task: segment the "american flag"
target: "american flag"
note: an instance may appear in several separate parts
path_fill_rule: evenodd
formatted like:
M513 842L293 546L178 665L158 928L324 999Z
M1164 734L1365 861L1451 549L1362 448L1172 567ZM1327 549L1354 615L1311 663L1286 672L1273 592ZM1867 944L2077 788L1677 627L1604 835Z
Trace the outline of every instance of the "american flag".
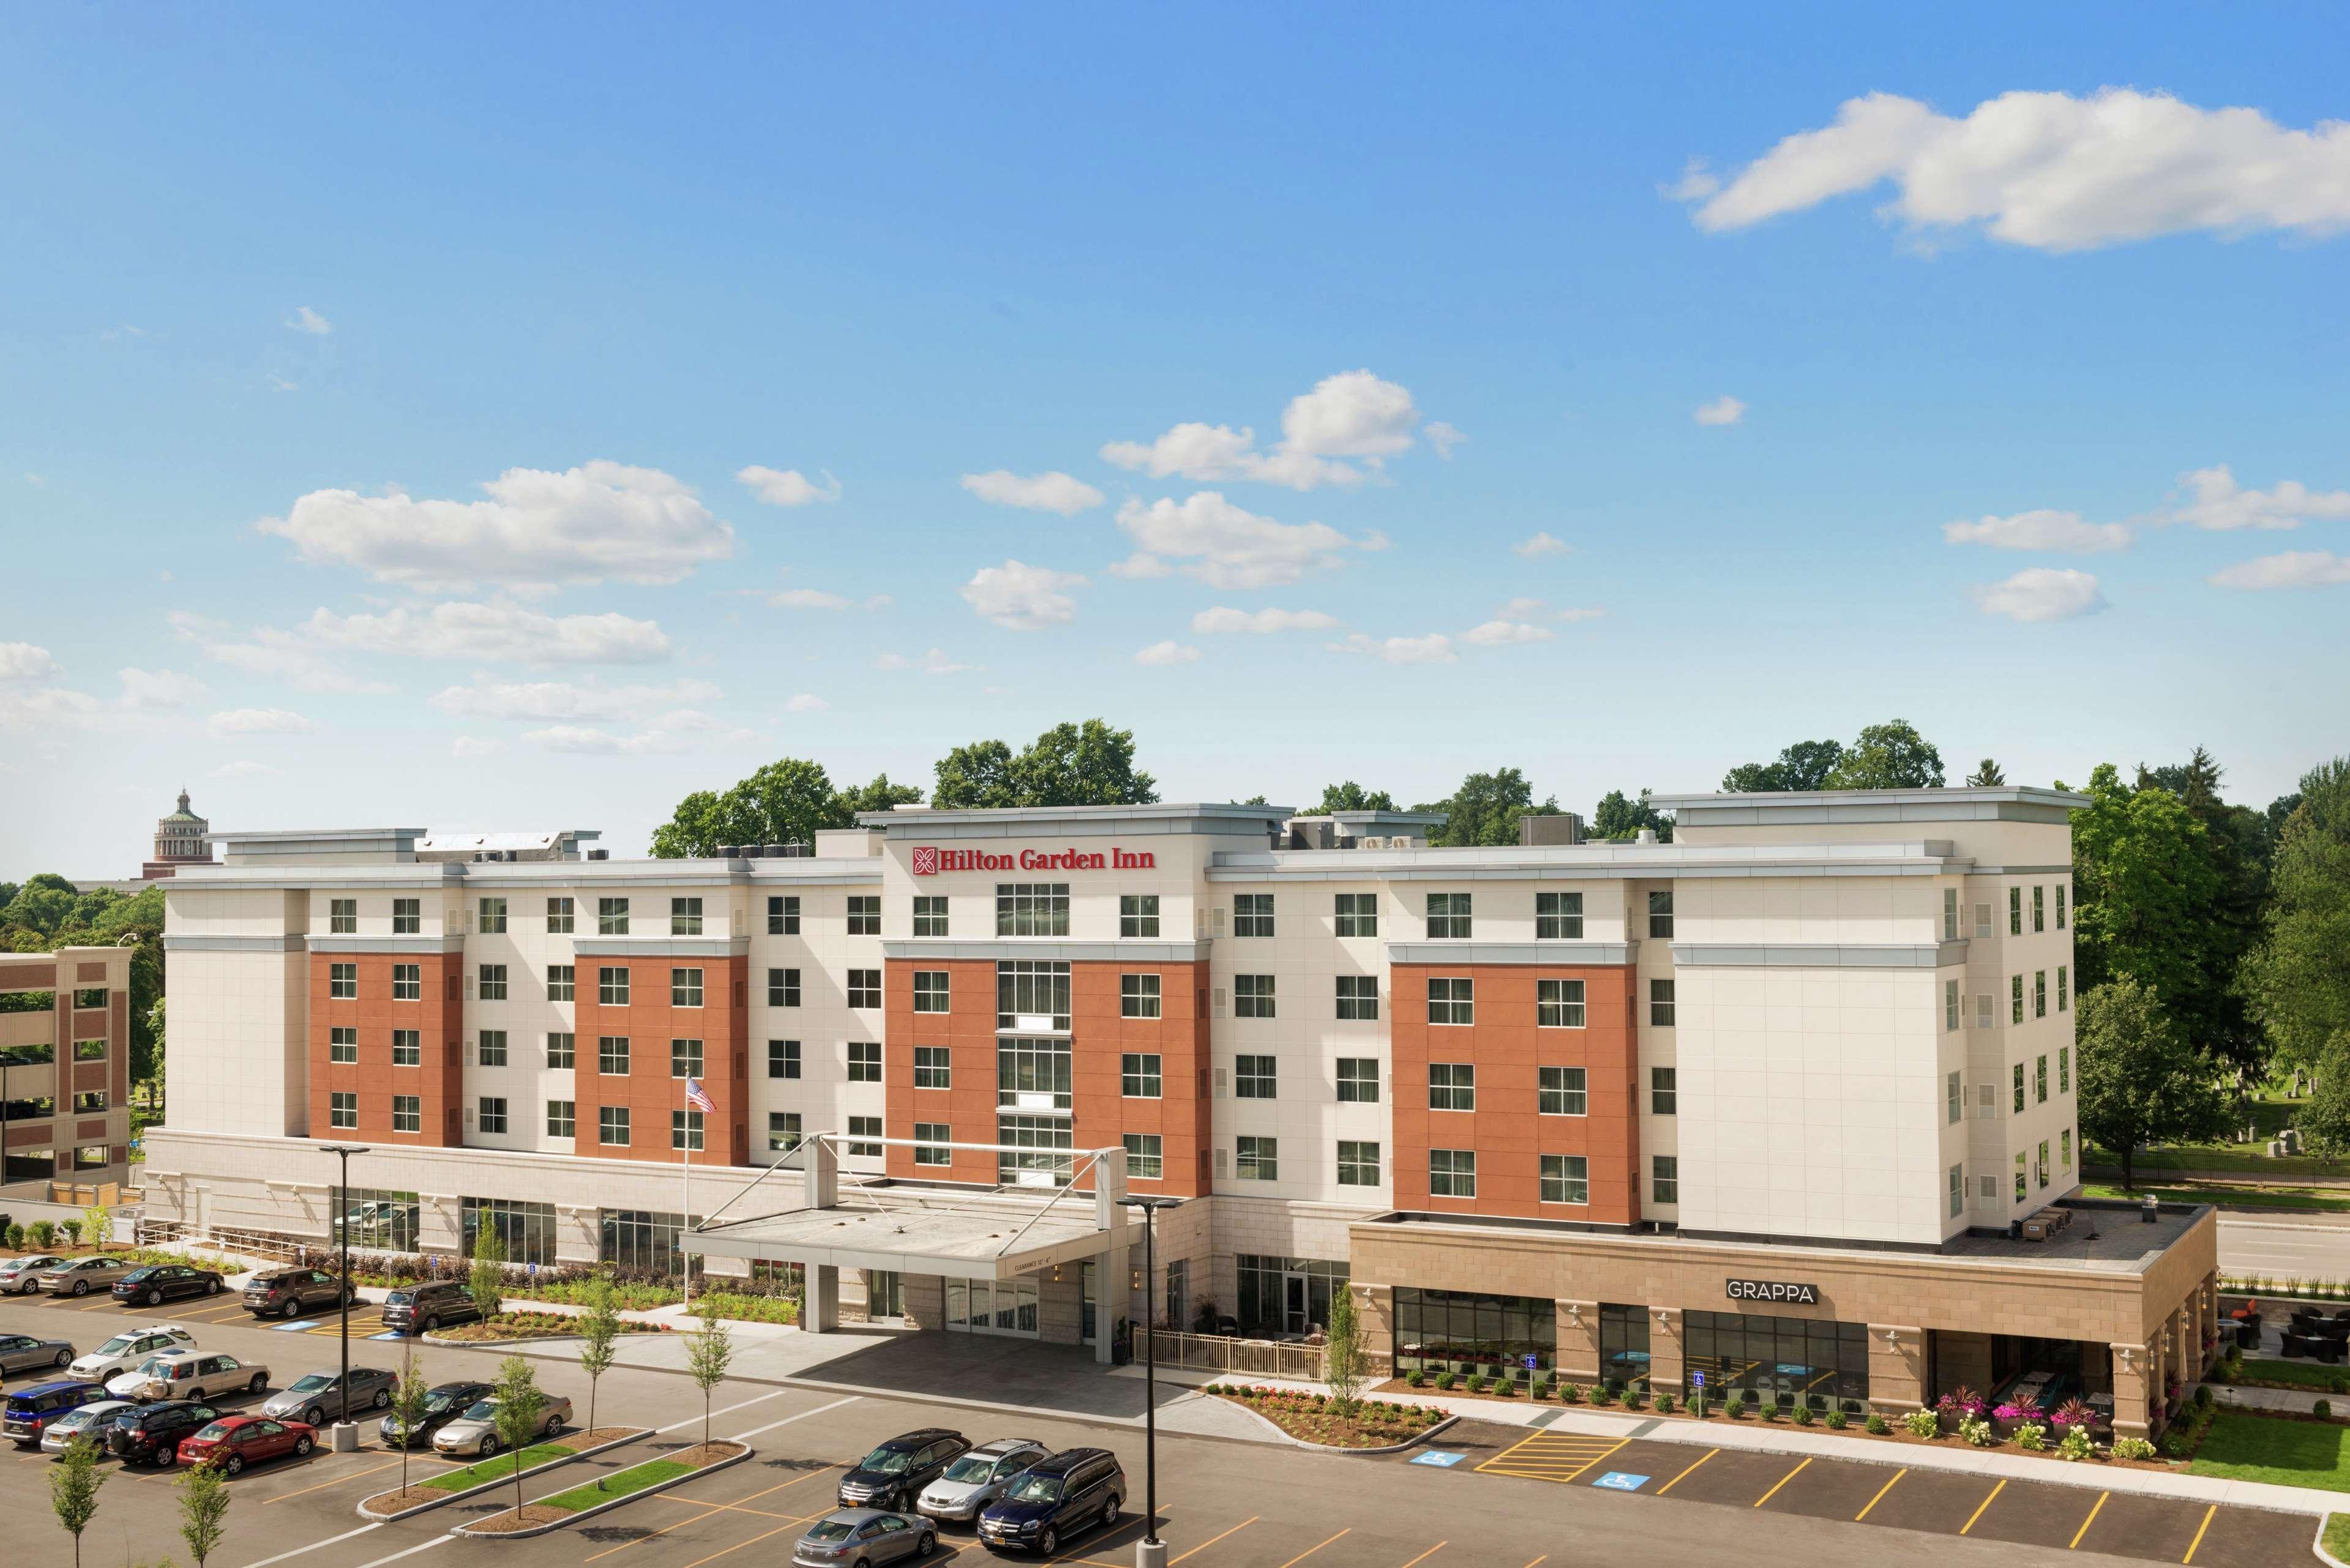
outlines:
M706 1114L714 1114L714 1104L698 1080L690 1076L685 1079L685 1096L689 1106L692 1108Z

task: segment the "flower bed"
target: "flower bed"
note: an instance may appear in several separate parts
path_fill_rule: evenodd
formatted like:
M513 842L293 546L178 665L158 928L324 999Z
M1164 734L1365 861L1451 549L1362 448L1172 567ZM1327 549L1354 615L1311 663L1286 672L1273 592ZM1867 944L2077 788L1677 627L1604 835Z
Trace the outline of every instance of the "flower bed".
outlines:
M727 1291L713 1291L695 1298L691 1310L699 1317L795 1324L799 1314L798 1303L786 1297L754 1295Z
M1429 1407L1372 1398L1358 1398L1351 1411L1344 1410L1328 1395L1254 1386L1211 1385L1204 1391L1257 1412L1289 1436L1323 1446L1346 1449L1388 1448L1408 1443L1447 1417L1444 1412Z
M502 1312L488 1320L434 1330L433 1340L473 1343L496 1343L555 1337L577 1337L580 1332L580 1318L572 1314L541 1312ZM621 1320L618 1330L624 1334L676 1333L671 1324Z

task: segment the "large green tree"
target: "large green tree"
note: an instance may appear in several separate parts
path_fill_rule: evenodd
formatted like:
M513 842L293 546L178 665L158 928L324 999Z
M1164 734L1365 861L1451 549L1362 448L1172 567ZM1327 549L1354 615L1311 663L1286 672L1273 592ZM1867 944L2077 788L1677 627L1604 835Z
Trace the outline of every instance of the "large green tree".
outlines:
M1797 742L1784 748L1774 762L1742 764L1729 771L1720 787L1729 793L1808 791L1826 787L1825 781L1843 756L1844 748L1835 740Z
M2255 1011L2249 971L2251 957L2263 935L2268 881L2265 820L2259 811L2225 803L2219 793L2224 772L2208 751L2199 745L2186 764L2138 770L2138 789L2161 788L2176 795L2204 831L2199 848L2210 870L2210 895L2200 910L2201 929L2193 946L2201 971L2195 991L2195 1011L2182 1021L2198 1046L2255 1076L2266 1071L2271 1049L2268 1034Z
M2085 793L2091 804L2072 813L2075 899L2074 940L2076 988L2085 1000L2102 986L2129 975L2148 988L2193 1045L2210 1037L2212 998L2201 993L2208 979L2202 952L2218 885L2200 825L2181 798L2164 788L2133 789L2109 763L2095 768Z
M2298 1065L2316 1065L2330 1043L2350 1036L2350 756L2324 763L2303 778L2299 802L2285 819L2271 869L2264 938L2248 968L2249 981L2281 1055Z
M31 877L0 912L0 950L26 952L47 951L67 946L122 947L130 949L130 1077L134 1084L155 1075L159 1021L153 1010L164 992L163 895L161 883L151 884L130 898L107 888L80 893L64 877L45 872ZM0 1012L43 1011L52 1005L48 992L0 993ZM35 924L55 915L56 924Z
M1352 779L1326 785L1318 804L1309 809L1307 815L1324 815L1342 811L1392 811L1398 809L1388 792L1366 789Z
M837 790L821 764L805 759L783 758L764 766L722 793L697 790L680 800L670 821L654 831L650 851L656 857L691 857L713 856L721 846L809 843L817 830L851 826L859 812L884 810L921 800L920 789L892 783L885 773L868 784Z
M1447 812L1447 821L1430 834L1430 844L1440 846L1514 846L1519 841L1521 818L1529 815L1556 815L1559 809L1554 796L1538 804L1534 801L1531 785L1519 769L1509 767L1492 772L1469 774L1450 798L1422 805L1417 809Z
M1942 787L1946 780L1940 753L1906 720L1895 719L1864 728L1851 746L1845 748L1827 774L1822 787L1841 790L1866 790Z
M2134 1184L2134 1150L2149 1140L2191 1140L2217 1136L2227 1124L2230 1105L2217 1086L2212 1062L2188 1042L2155 989L2126 974L2079 998L2076 1021L2077 1117L2083 1135L2120 1159L2126 1190Z
M956 748L937 763L933 804L942 808L985 808L1149 804L1158 801L1155 777L1136 768L1134 732L1114 729L1099 718L1053 726L1016 755L1000 740L982 741Z
M1660 841L1670 842L1673 836L1674 819L1668 814L1659 813L1650 803L1650 790L1642 788L1637 800L1628 798L1620 791L1612 791L1598 802L1588 827L1594 838L1621 842L1632 841L1643 828L1655 832Z

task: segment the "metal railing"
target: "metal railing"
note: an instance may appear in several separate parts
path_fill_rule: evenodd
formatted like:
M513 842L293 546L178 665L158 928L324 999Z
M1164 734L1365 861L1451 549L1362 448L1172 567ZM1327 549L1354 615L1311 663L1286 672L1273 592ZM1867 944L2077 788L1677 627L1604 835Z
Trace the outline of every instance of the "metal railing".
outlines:
M1192 1334L1166 1329L1153 1330L1157 1358L1161 1365L1191 1369L1320 1381L1325 1376L1325 1346L1312 1344Z

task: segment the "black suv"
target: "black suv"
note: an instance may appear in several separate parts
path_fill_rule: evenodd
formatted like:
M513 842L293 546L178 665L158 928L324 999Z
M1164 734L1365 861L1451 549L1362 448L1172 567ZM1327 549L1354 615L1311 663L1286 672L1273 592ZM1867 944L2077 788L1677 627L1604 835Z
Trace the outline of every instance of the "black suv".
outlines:
M1093 1527L1115 1524L1128 1484L1118 1460L1113 1453L1095 1447L1068 1449L1042 1460L1016 1478L1004 1496L983 1511L979 1521L979 1540L990 1552L1024 1551L1053 1556L1066 1538Z
M292 1318L314 1310L334 1311L343 1305L343 1294L338 1276L316 1269L299 1266L254 1275L243 1289L242 1304L256 1316L276 1315Z
M399 1286L389 1292L381 1313L388 1330L426 1334L444 1324L480 1321L482 1314L463 1283L452 1281Z
M879 1445L840 1480L837 1500L844 1507L909 1512L923 1489L972 1445L960 1433L941 1428L925 1428L901 1435Z
M157 1403L118 1414L106 1440L112 1452L129 1462L170 1466L175 1462L179 1442L221 1417L221 1410L207 1403L189 1399Z
M413 1428L403 1428L398 1414L387 1415L380 1424L380 1436L387 1448L428 1448L433 1432L465 1413L474 1403L495 1391L492 1384L475 1381L456 1381L432 1387L421 1417Z

